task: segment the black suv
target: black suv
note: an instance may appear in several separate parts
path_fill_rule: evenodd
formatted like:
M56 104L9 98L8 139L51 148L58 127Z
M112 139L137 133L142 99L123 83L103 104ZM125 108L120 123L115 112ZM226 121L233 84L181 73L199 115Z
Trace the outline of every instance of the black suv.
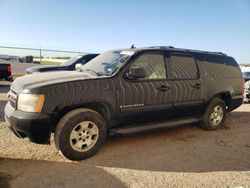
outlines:
M208 130L215 130L222 126L227 113L240 106L243 100L243 80L239 66L233 58L222 53L208 52L167 47L152 47L146 48L121 49L105 52L84 65L80 71L59 72L30 75L18 78L12 83L8 102L5 108L5 118L13 132L19 137L28 137L34 143L49 143L51 133L54 133L54 139L56 146L66 158L73 160L81 160L93 156L99 149L106 139L107 135L122 134L182 124L199 122L202 127Z

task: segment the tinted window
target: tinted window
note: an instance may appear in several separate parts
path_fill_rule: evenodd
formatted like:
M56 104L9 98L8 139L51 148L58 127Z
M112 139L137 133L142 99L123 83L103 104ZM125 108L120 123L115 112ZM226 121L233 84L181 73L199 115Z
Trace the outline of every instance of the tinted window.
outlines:
M131 67L133 67L144 68L146 72L146 79L159 79L166 78L166 72L164 58L162 55L158 54L151 54L147 53L140 56L132 63Z
M193 57L188 55L172 54L170 55L171 69L171 74L174 79L193 79L197 78L197 69L195 61Z
M89 61L85 59L82 59L79 63L83 65L87 63Z
M231 57L218 55L211 55L205 54L201 54L199 55L198 55L201 60L204 61L205 61L218 64L222 64L232 66L238 67L238 65L236 61Z
M82 55L77 55L79 56L76 56L63 63L64 66L70 66L71 65L83 57Z

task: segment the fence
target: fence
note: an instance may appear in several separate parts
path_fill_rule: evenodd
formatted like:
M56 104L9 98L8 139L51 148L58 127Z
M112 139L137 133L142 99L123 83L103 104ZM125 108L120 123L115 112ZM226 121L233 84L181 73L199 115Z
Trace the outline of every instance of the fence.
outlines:
M67 59L78 54L84 54L85 52L78 51L64 50L59 50L40 48L21 47L11 46L6 46L0 45L0 53L2 57L5 56L5 58L11 57L15 58L15 57L17 58L21 56L30 56L30 55L35 57L37 58L41 65L43 59L45 59L44 57L46 56L51 58L55 60L52 61L56 62L55 58L53 58L54 57L58 57L59 59L63 59L63 58ZM58 61L59 63L61 62L59 61Z

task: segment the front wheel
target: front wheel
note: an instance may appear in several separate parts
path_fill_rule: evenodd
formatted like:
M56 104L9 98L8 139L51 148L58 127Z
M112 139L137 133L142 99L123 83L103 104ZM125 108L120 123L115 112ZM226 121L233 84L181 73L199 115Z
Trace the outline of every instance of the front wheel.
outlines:
M226 107L225 103L222 99L218 98L213 98L209 103L206 110L201 119L201 125L204 129L211 130L216 130L221 127L223 126L226 116Z
M59 122L56 128L55 133L55 144L58 150L62 152L65 157L71 160L79 161L90 157L96 154L105 140L107 135L107 129L105 121L103 117L98 113L92 110L88 109L80 108L82 109L77 109L70 112L65 115Z

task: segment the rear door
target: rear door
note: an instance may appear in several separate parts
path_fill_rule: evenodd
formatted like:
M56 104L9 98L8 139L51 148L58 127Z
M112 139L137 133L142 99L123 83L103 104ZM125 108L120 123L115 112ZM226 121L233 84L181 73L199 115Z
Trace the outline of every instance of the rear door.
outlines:
M201 114L203 106L202 91L203 86L201 81L200 76L198 65L195 58L192 54L183 52L170 52L168 58L170 65L170 76L172 80L172 98L175 111L175 117L198 116Z
M170 111L172 108L171 97L172 90L171 85L171 81L168 80L168 76L167 72L168 66L166 63L166 60L164 56L164 52L144 52L131 62L126 72L128 72L131 67L140 67L145 69L147 77L145 78L135 80L131 80L126 77L126 75L120 78L118 89L118 98L117 103L119 104L121 116L124 124L139 123L147 122L160 121L164 119L168 119L171 115Z

